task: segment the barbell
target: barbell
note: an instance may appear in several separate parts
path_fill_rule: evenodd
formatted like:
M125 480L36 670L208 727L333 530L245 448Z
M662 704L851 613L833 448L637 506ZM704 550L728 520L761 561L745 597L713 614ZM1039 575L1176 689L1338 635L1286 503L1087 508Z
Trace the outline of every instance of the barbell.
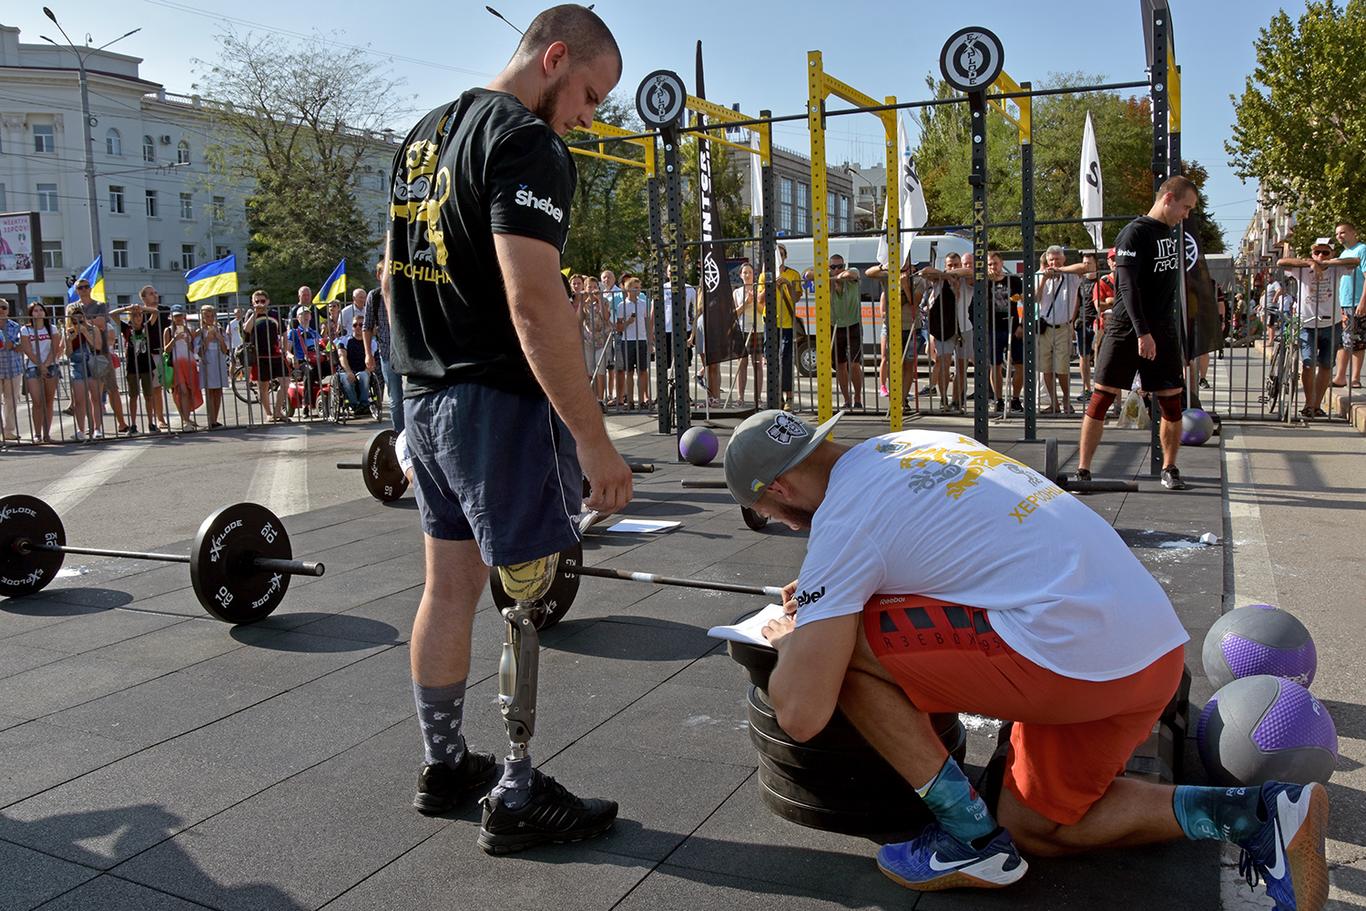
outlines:
M579 588L579 579L584 576L665 586L682 587L763 596L782 600L782 586L761 586L674 577L602 567L583 566L581 543L576 542L560 552L556 575L545 595L538 602L541 610L536 627L543 630L555 625L567 614L575 599ZM497 572L489 574L493 601L500 609L511 607L516 603L504 590Z
M367 490L374 498L383 502L391 502L401 498L409 486L409 482L397 458L396 447L397 432L387 428L374 433L366 443L361 462L338 462L335 467L346 470L361 470L363 481Z
M61 517L45 502L35 497L23 494L0 497L0 593L14 598L36 593L52 582L68 554L188 564L195 595L208 613L221 621L236 624L252 623L267 617L281 603L293 575L323 576L326 568L321 562L293 560L289 537L280 519L266 507L248 502L227 505L206 518L199 528L189 554L154 553L67 545Z

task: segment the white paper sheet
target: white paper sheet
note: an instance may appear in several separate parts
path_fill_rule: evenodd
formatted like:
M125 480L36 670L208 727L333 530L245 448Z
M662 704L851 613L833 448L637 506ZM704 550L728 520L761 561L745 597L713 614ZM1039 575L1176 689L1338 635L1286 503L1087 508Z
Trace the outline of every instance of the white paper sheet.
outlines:
M625 519L608 527L606 531L610 532L631 533L659 533L671 530L680 526L682 522L676 521L665 521L630 519Z
M785 614L780 604L771 604L756 614L733 625L712 627L708 632L708 636L720 639L737 641L767 647L768 643L762 633L763 627L771 620L780 618Z

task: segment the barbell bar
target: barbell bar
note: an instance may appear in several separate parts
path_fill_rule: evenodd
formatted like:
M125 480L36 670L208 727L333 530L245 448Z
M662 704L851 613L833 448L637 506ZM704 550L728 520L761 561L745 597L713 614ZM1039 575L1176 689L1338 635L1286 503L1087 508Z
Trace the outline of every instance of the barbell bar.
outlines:
M209 614L224 622L239 624L255 622L271 614L283 599L291 577L298 575L320 577L326 572L322 562L293 560L289 537L280 519L266 507L253 503L236 503L221 508L201 523L189 554L158 553L67 545L61 518L45 501L28 495L12 495L0 498L0 594L16 598L39 592L55 579L67 553L189 565L192 585L198 600Z

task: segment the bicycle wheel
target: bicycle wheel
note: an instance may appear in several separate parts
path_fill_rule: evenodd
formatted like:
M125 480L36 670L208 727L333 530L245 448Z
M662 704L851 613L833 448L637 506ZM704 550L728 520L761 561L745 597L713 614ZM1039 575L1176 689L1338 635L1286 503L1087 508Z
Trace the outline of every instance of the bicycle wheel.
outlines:
M255 383L250 380L247 368L235 359L231 366L230 381L234 396L246 405L253 405L258 401L259 397Z

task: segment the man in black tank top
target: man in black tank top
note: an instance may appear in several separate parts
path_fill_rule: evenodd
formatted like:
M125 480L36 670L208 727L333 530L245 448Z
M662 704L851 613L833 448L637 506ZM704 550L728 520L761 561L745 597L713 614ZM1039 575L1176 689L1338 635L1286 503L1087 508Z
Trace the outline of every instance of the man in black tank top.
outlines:
M577 518L585 475L592 486L588 507L611 514L632 497L631 473L610 440L585 370L577 315L566 298L559 258L568 235L576 172L562 135L591 124L595 109L618 82L623 64L616 42L599 17L583 6L562 5L543 12L530 24L507 67L486 87L472 89L429 113L408 133L394 161L384 297L389 307L393 367L404 376L406 442L425 539L426 583L410 641L413 690L426 752L414 804L423 813L443 815L486 786L498 771L494 755L467 750L461 730L473 615L493 565L518 604L503 613L507 628L499 700L511 743L502 778L484 801L479 846L495 855L546 843L582 840L608 831L616 816L615 802L579 799L532 767L528 744L534 730L537 658L535 591L554 573L553 557L578 541Z

